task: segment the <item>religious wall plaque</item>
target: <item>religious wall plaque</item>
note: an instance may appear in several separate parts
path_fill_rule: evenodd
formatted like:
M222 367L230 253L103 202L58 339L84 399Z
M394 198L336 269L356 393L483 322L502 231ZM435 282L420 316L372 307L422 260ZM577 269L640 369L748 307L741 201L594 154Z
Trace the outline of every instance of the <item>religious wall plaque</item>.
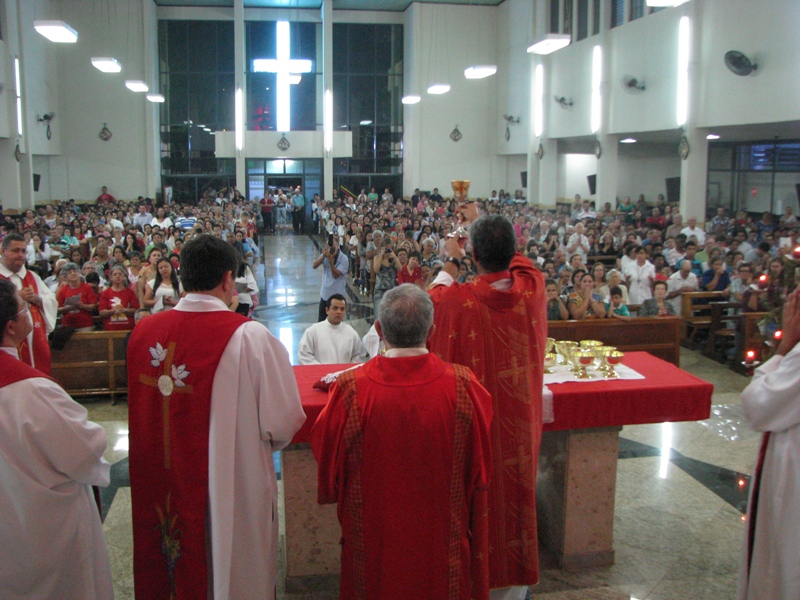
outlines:
M277 144L277 146L281 151L285 151L289 149L291 145L287 138L286 138L284 134Z

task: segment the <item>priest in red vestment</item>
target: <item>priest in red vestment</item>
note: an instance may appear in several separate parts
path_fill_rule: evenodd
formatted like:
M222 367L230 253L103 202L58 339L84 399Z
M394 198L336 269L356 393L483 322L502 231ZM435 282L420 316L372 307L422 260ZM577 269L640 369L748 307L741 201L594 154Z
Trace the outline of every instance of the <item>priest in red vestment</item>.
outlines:
M272 452L282 449L306 420L286 348L262 325L227 309L235 292L236 255L232 246L210 235L198 235L186 244L181 251L181 283L188 294L171 310L148 317L134 327L128 346L130 452L129 457L132 501L135 597L149 599L185 598L189 599L240 600L275 598L278 536L277 485Z
M470 284L454 284L465 240L450 237L446 242L447 262L429 290L435 306L435 330L428 347L444 360L470 367L493 398L494 418L491 431L493 465L489 483L490 583L493 598L524 598L529 585L537 584L539 576L537 547L536 488L537 463L542 427L543 356L547 332L544 278L530 260L515 252L515 235L511 223L502 216L485 216L478 219L475 204L467 204L459 208L469 227L469 236L478 277Z
M492 413L490 396L466 367L446 363L424 347L433 323L433 305L426 293L412 284L403 284L384 294L376 327L387 348L386 354L374 358L362 367L342 373L330 391L330 401L317 420L312 433L312 448L319 465L319 503L338 503L338 516L342 527L341 598L364 600L480 600L488 598L488 565L486 489L490 466L489 429Z
M58 304L55 296L43 282L40 277L26 268L27 246L23 236L17 233L9 233L2 241L0 248L0 279L8 279L15 285L21 298L30 305L30 312L33 323L33 329L26 339L19 344L18 351L20 360L49 376L51 356L47 335L55 328Z

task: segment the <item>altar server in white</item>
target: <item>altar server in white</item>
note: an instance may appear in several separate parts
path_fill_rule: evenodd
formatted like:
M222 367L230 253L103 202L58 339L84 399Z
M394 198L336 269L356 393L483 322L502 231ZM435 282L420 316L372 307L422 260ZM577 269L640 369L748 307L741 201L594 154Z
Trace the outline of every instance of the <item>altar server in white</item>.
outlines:
M363 363L366 358L366 352L363 344L356 331L348 324L343 322L346 314L346 299L340 294L334 294L327 300L326 314L328 318L309 327L304 333L298 347L298 361L300 365L319 364L332 364Z
M33 326L28 303L22 299L11 281L0 279L0 482L0 597L4 600L51 598L63 600L103 600L113 598L112 580L99 512L90 486L109 485L110 466L102 457L106 444L106 434L100 426L87 420L87 411L77 403L57 384L19 359L17 347L29 334Z
M740 395L747 423L756 430L764 433L755 471L752 478L744 548L740 569L738 600L783 600L800 598L800 290L796 290L788 298L783 310L782 339L774 356L757 369L750 384Z

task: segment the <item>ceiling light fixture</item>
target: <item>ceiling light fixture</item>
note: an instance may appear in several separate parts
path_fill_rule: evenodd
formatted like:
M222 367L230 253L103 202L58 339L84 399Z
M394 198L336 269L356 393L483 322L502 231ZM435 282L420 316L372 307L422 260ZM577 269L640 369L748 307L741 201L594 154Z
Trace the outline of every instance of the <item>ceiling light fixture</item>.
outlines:
M720 139L720 136L715 134L709 133L706 137L707 140L716 140Z
M51 41L58 43L73 43L77 42L78 34L76 30L69 26L66 22L57 20L37 20L33 22L36 31Z
M546 55L565 47L571 43L571 35L565 34L548 33L534 42L527 50L528 53Z
M144 81L138 80L126 80L125 84L128 89L134 92L140 93L149 91L149 87Z
M165 102L165 97L161 94L147 94L146 98L147 98L148 101L155 103L161 103Z
M646 0L646 5L649 7L658 7L656 8L673 7L678 6L688 1L689 0Z
M92 57L91 60L93 66L102 72L107 73L119 73L121 70L121 65L114 57Z
M497 65L479 65L477 66L471 66L464 70L464 74L467 79L482 79L494 75L497 71Z
M401 101L403 104L410 105L416 104L420 102L422 98L418 95L407 95L403 97L402 97Z
M620 140L620 143L629 144L638 142L637 141L637 140L633 138L627 138Z
M441 95L446 93L450 91L450 85L443 83L437 83L433 84L427 88L427 93L435 95Z
M365 126L367 126L372 124L372 120L362 120L361 122L360 120L360 125Z

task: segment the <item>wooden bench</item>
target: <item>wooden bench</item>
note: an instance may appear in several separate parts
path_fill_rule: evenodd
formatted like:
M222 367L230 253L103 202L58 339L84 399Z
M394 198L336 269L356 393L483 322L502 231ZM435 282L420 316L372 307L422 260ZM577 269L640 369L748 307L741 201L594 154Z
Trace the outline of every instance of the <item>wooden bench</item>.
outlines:
M742 364L745 359L746 352L752 350L755 352L755 361L763 362L770 358L775 348L768 346L766 338L762 335L758 326L759 322L766 317L769 313L765 312L745 312L740 315L739 332L736 348L736 352L734 360L731 366L734 371L743 374L749 374L749 369Z
M738 324L742 306L742 302L713 302L709 304L711 320L708 330L708 339L702 353L712 359L725 363L728 363L727 351L729 347L734 347L736 339L736 328Z
M715 301L723 301L727 299L726 295L722 292L688 292L681 295L681 306L682 330L681 341L687 344L688 348L693 348L695 343L695 337L698 331L702 330L706 331L710 328L711 322L711 308L709 303Z
M677 317L643 317L625 321L614 319L588 319L580 320L548 321L548 336L560 340L580 341L589 339L602 341L606 345L614 346L622 352L644 351L680 367L681 318Z
M129 331L95 331L97 332L74 333L62 350L51 349L51 376L69 393L74 397L84 397L100 395L109 395L112 399L112 404L116 403L118 397L127 395L126 341Z

